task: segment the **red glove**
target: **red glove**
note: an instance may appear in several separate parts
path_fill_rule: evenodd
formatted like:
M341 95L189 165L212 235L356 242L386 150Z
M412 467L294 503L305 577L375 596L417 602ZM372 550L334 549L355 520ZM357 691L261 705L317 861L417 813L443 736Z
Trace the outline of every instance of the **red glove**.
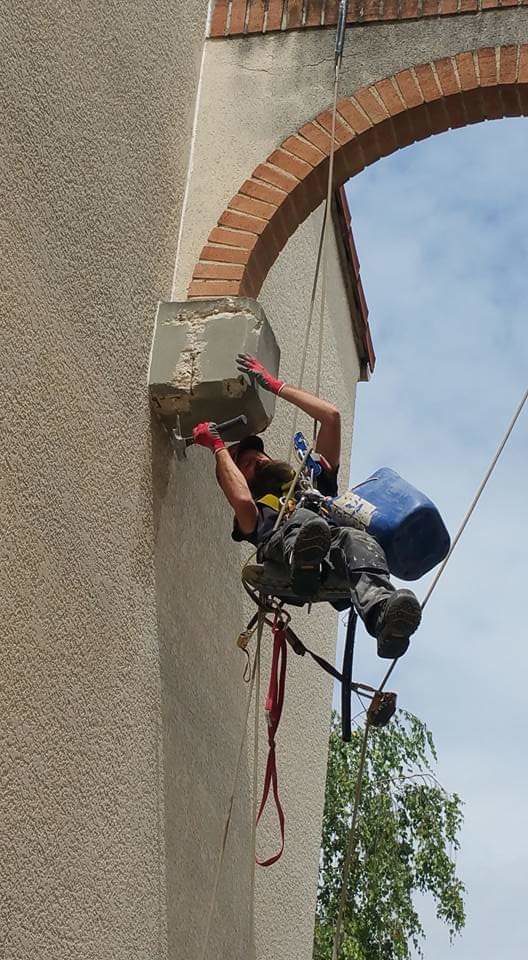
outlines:
M217 425L213 422L201 422L193 428L193 437L196 444L201 445L209 449L215 454L220 450L225 449L225 444L217 430Z
M253 382L257 382L263 388L277 395L284 385L284 381L277 379L254 357L248 354L238 354L237 359L237 366L240 371L247 374Z

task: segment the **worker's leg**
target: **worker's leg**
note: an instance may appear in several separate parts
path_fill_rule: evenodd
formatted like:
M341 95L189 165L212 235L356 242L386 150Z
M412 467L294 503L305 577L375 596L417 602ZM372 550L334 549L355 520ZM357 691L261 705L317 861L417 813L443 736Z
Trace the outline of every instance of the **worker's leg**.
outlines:
M369 615L376 606L387 599L396 590L389 579L390 574L384 553L380 545L369 536L359 532L352 528L333 527L331 531L331 547L329 553L329 558L336 573L344 582L348 582L355 608L369 630Z
M321 563L330 548L331 541L330 530L326 521L316 515L311 511L298 507L293 513L270 538L260 551L262 559L286 564L290 570L292 587L300 595L307 596L316 592L320 583Z
M409 646L409 638L419 625L421 617L420 606L414 594L408 590L396 590L390 581L390 575L384 552L378 543L369 535L350 528L333 528L332 533L332 543L328 557L335 571L349 583L352 602L357 612L365 624L367 631L378 639L378 655L389 658L401 656Z
M303 526L317 518L314 512L301 508L297 508L292 514L283 521L279 529L273 533L262 549L262 558L279 563L288 561L294 547L298 534Z

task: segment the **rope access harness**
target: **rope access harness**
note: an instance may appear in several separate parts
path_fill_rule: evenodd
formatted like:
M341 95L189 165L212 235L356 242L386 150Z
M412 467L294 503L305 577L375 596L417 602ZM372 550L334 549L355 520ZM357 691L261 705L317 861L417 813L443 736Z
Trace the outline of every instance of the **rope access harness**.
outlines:
M245 675L249 687L242 732L207 917L201 960L206 960L212 922L239 776L253 694L255 688L253 770L250 913L250 943L254 938L254 899L256 862L265 867L277 861L284 847L284 817L278 793L275 757L275 736L282 711L287 651L286 640L301 655L307 653L336 679L342 683L343 702L348 695L348 716L344 719L350 728L350 692L371 696L371 708L367 710L346 853L343 863L338 911L333 939L332 960L339 960L344 913L349 879L357 844L357 828L369 732L373 724L372 704L383 704L384 689L397 663L397 658L393 661L377 688L351 682L351 652L341 674L329 663L305 647L289 626L290 617L283 608L283 604L249 590L243 579L245 588L257 605L257 613L237 642L248 656ZM321 377L328 264L328 224L330 220L333 188L338 92L346 29L348 0L340 0L335 49L334 83L327 193L321 229L302 354L298 387L303 383L321 269L322 275L315 394L319 393ZM274 634L273 667L266 702L269 752L262 801L257 805L257 792L259 749L259 708L262 635L265 623L271 626ZM528 398L527 388L464 518L447 555L434 578L421 605L424 609L441 577L469 521ZM279 851L265 861L256 859L256 830L271 787L275 796L281 832L281 846ZM312 450L308 448L298 466L274 526L275 531L282 521L291 495ZM255 654L251 666L247 646L255 631L257 638ZM295 407L291 438L297 430L298 411ZM293 439L289 443L287 460L292 457ZM313 435L315 444L317 423L314 419ZM273 621L269 620L266 614L273 614Z

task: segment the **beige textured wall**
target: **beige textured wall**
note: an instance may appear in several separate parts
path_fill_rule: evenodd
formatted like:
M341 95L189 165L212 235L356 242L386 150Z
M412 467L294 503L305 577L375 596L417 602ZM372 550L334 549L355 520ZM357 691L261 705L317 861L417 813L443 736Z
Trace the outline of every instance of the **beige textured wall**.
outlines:
M0 755L0 939L2 957L20 960L122 960L166 957L160 664L154 543L151 440L145 381L155 300L169 296L207 5L205 0L131 2L127 0L79 2L5 0L0 9L2 159L0 164L2 277L1 292L2 384L0 618L2 625ZM171 563L178 565L181 547L171 544ZM154 470L158 481L165 458L160 455Z

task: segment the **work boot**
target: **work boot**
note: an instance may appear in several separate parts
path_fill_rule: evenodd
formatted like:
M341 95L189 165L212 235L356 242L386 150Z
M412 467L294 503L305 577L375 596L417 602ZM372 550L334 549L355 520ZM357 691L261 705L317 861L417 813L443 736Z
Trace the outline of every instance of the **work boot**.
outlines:
M376 621L373 625L373 633L377 639L377 652L380 657L390 659L399 658L405 653L409 646L409 638L417 629L421 620L421 605L412 591L405 589L398 589L379 605Z
M314 519L304 522L297 535L290 558L292 588L296 595L303 597L314 596L318 591L321 580L321 564L331 545L331 536L328 524L320 517L314 515Z

